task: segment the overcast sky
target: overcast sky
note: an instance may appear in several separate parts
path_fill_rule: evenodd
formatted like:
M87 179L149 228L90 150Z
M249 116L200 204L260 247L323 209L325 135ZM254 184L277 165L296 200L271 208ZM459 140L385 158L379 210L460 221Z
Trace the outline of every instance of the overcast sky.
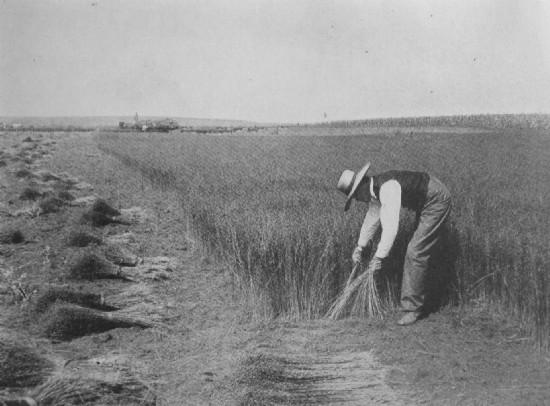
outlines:
M145 115L158 115L296 122L395 116L459 114L467 113L550 112L550 6L535 0L415 1L233 0L161 1L115 0L59 1L0 0L0 115L131 115L135 112Z

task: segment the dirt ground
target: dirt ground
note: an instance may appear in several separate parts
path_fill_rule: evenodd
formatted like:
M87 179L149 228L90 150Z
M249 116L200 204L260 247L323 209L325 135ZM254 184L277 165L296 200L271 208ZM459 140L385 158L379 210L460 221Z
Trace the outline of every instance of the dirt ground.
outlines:
M55 364L49 375L63 379L78 377L101 388L96 397L85 404L108 405L417 405L550 405L550 354L537 352L524 333L502 316L480 304L470 309L448 308L408 328L395 326L396 314L384 321L352 320L334 321L253 320L224 265L211 261L190 234L176 196L170 191L156 190L139 174L98 150L92 133L0 133L0 232L20 230L25 241L16 243L6 240L0 244L0 339L26 345ZM44 335L44 320L33 316L37 298L53 285L103 295L106 303L152 322L152 328L116 328L71 339L56 339ZM88 249L67 247L68 234L73 230L88 230L105 242L130 231L135 239L129 246L137 258L168 257L174 266L161 272L138 274L137 267L117 268L133 280L115 279L75 280L68 277L72 259ZM130 224L110 224L101 228L82 224L82 214L90 210L90 202L80 205L62 204L57 212L47 213L37 202L20 199L29 186L49 196L59 192L59 182L41 170L62 178L73 177L72 187L63 189L76 197L99 196L118 210L139 207L145 216ZM0 387L0 395L19 396L32 388Z

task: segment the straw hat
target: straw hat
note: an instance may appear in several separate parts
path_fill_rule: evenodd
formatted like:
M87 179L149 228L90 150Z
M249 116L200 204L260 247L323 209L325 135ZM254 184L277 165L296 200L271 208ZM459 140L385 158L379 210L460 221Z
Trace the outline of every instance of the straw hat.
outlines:
M338 182L337 187L340 191L347 195L347 199L345 204L344 211L346 211L350 208L351 201L360 183L367 173L370 166L370 162L369 162L356 173L350 170L344 170Z

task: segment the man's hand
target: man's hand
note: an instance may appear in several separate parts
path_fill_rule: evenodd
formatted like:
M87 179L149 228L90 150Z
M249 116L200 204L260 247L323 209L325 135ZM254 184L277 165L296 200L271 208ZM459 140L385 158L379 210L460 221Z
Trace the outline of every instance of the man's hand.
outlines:
M352 256L352 261L354 265L362 263L362 259L363 247L359 246L357 246L354 250Z
M368 273L374 274L381 270L382 268L382 263L383 259L376 256L374 256L370 261L367 270Z

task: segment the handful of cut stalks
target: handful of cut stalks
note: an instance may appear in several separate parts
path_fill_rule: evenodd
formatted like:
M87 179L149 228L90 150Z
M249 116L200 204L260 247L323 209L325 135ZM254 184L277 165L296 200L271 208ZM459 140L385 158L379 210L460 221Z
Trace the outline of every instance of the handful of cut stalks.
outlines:
M373 317L383 319L383 312L382 303L375 279L376 277L374 270L368 267L354 279L356 273L363 268L362 264L358 263L354 266L349 278L343 291L337 298L329 309L326 316L331 319L336 320L348 314L360 317Z
M0 406L51 406L62 405L85 404L98 398L95 388L88 383L78 379L65 380L58 378L51 378L47 382L36 388L25 397L10 399L0 399Z

